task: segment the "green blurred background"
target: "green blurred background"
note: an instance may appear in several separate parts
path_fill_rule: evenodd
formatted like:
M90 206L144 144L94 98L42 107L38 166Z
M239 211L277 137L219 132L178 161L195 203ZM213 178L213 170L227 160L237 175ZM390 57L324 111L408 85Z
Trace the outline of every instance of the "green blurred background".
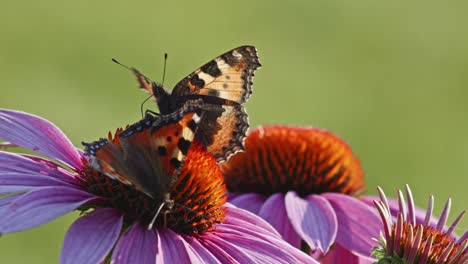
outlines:
M0 10L0 107L24 110L44 117L56 124L79 146L81 141L90 141L106 135L108 131L140 119L140 105L146 95L138 90L132 73L110 62L112 57L137 68L157 81L161 78L163 52L169 52L166 86L171 87L194 69L225 51L244 44L256 45L263 66L256 74L253 97L246 105L252 126L263 124L283 124L315 126L329 129L345 139L359 156L366 171L368 193L374 194L376 186L381 185L391 195L408 182L412 187L417 204L425 207L428 194L436 194L437 215L448 196L454 198L452 220L455 214L466 208L468 175L468 103L468 30L467 1L354 1L342 0L292 1L280 5L267 1L81 1L3 1ZM78 214L74 213L39 228L0 237L0 263L55 263L58 257L65 231ZM465 220L458 232L467 227ZM151 102L145 106L154 108Z

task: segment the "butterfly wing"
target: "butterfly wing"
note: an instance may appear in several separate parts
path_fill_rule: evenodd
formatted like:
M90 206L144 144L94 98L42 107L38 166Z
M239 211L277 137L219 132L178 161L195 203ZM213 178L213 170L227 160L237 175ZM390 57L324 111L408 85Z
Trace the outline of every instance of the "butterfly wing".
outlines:
M252 92L251 87L255 70L261 66L257 55L256 47L252 46L241 46L225 53L207 63L189 75L178 83L174 88L171 94L183 100L183 96L198 95L215 97L239 103L244 103L250 96Z
M230 105L204 104L203 107L203 115L200 122L202 125L196 134L196 139L203 145L207 147L207 151L210 153L216 158L217 162L221 162L227 160L232 155L239 151L244 149L243 142L249 126L247 114L242 106L238 104Z
M139 87L151 94L158 105L160 113L164 114L174 111L188 102L195 99L202 100L204 113L202 120L202 126L197 132L196 137L220 163L236 152L244 149L243 142L249 125L246 112L241 104L245 102L251 94L251 88L255 70L261 66L254 46L241 46L225 53L212 60L196 70L178 83L169 95L162 86L151 81L136 69L132 69L139 83Z
M105 139L87 145L85 151L91 158L90 165L104 174L125 184L133 186L140 191L153 198L160 198L169 191L176 180L193 139L201 117L196 112L185 112L185 107L176 112L166 115L147 117L119 134L119 142L115 143Z

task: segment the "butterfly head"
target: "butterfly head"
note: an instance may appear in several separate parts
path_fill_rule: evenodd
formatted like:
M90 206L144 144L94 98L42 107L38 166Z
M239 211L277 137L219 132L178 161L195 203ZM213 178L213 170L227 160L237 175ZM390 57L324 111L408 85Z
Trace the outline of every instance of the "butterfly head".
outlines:
M159 110L161 114L166 114L171 112L171 110L175 109L176 101L175 103L174 97L170 94L164 89L163 85L153 82L152 85L152 94L154 97L158 106Z

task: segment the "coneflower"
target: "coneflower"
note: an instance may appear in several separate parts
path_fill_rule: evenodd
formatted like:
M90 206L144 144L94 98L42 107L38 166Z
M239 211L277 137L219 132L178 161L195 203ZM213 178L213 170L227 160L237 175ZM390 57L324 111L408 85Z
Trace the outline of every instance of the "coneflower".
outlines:
M373 248L373 255L378 258L378 264L383 264L400 263L407 264L464 264L468 263L468 255L467 251L468 241L468 232L466 231L461 237L457 238L453 232L465 213L465 211L459 214L452 224L447 228L445 225L450 211L451 203L451 199L448 199L439 220L434 225L431 221L434 202L434 196L430 196L425 219L422 223L417 223L416 218L415 207L411 191L408 185L406 185L406 194L407 200L406 202L400 189L398 192L398 198L400 209L395 220L390 212L388 201L383 190L379 187L378 189L381 199L374 202L379 212L384 226L383 231L380 236L379 245Z
M286 243L273 228L260 218L246 211L225 203L225 188L220 170L214 158L195 142L189 150L182 171L170 194L174 204L170 211L160 215L152 228L148 229L156 201L135 189L96 171L82 151L74 147L69 140L58 128L48 121L36 116L22 112L0 109L0 139L10 142L4 146L17 145L48 157L44 158L37 156L0 151L0 195L6 195L0 199L0 234L7 234L32 228L43 224L74 210L80 210L85 213L72 224L65 237L60 258L60 263L193 263L316 263L313 259ZM109 136L113 144L116 136Z
M323 263L356 263L364 261L371 262L370 251L373 242L372 238L378 234L381 224L376 210L356 197L363 193L363 171L359 161L346 143L330 132L321 129L283 126L264 126L253 130L247 137L245 143L246 151L235 155L221 166L230 196L229 201L235 205L248 210L262 217L275 227L286 241L319 259Z

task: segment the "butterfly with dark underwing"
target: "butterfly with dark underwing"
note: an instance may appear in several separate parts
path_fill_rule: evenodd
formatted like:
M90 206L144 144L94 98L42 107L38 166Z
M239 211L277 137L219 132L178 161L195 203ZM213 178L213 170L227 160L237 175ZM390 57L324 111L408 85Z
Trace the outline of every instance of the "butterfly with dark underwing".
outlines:
M224 161L238 151L244 150L243 142L249 126L247 113L242 105L248 100L252 92L252 82L255 71L260 65L255 46L241 46L221 55L200 67L176 84L171 93L167 92L163 86L152 81L135 68L131 68L137 78L140 88L148 92L157 103L160 114L168 114L183 106L188 100L201 100L204 113L195 137L215 157L218 162Z
M126 185L131 186L154 200L158 208L150 225L150 230L156 218L164 207L169 211L174 204L170 195L182 169L186 157L200 123L202 115L200 106L202 100L190 100L182 107L171 113L162 115L147 114L143 119L116 134L113 140L107 139L102 139L89 143L82 143L85 147L85 153L89 158L88 166L112 179L117 180Z

